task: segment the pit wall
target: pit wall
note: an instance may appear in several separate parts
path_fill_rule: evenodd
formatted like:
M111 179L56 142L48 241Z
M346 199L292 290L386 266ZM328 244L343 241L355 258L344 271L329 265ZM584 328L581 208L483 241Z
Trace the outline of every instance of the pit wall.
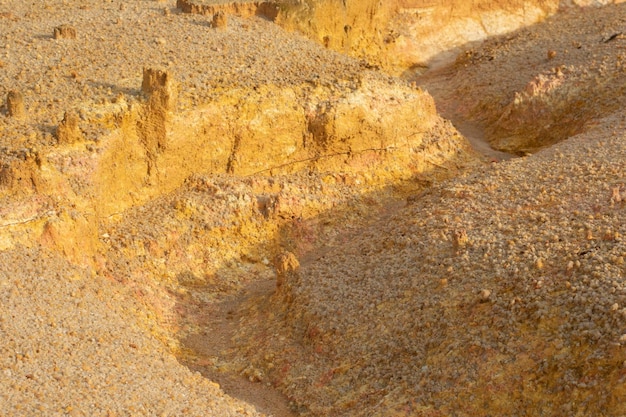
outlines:
M6 169L12 179L0 187L0 198L12 203L0 212L0 249L7 249L19 244L28 246L41 243L79 264L92 264L101 251L101 223L121 221L128 209L175 191L193 174L223 174L238 178L303 173L341 173L355 178L354 193L365 187L382 187L432 169L451 160L468 155L470 149L462 137L443 130L432 99L427 93L400 83L391 83L386 79L363 75L358 89L339 92L320 87L313 91L307 86L279 89L271 85L254 90L230 90L217 100L183 113L177 113L173 103L175 88L156 89L141 100L121 101L109 109L99 109L87 122L109 130L101 138L38 150L36 155L17 159Z
M280 4L280 12L275 21L288 29L299 31L332 49L365 59L372 65L379 66L396 75L408 72L408 76L452 61L464 45L539 22L561 9L575 7L598 6L623 2L623 0L509 0L505 1L483 0L394 0L382 2L378 0L286 0Z
M416 157L422 152L423 139L438 119L432 98L421 90L399 85L391 86L380 81L364 80L359 89L340 95L332 95L322 90L307 96L298 88L279 89L269 85L256 91L231 90L218 100L183 114L169 114L164 133L154 129L151 135L165 135L160 140L147 138L140 127L148 115L145 111L132 109L121 118L120 128L109 137L93 175L98 195L100 217L111 216L155 196L170 192L182 184L193 173L229 174L238 176L290 174L303 171L362 173L369 183L383 184L414 174ZM442 142L451 138L441 138Z

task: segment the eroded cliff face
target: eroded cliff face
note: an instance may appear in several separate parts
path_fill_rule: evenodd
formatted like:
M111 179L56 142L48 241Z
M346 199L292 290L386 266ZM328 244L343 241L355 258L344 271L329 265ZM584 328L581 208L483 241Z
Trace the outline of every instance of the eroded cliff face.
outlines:
M363 73L356 87L342 91L319 87L311 89L303 85L284 88L269 85L255 90L235 89L224 93L216 100L185 112L175 112L175 89L164 73L162 85L157 88L144 87L145 98L128 102L122 100L110 106L104 116L93 115L93 122L108 128L97 141L74 141L39 150L36 155L19 155L5 163L2 173L2 190L6 198L20 196L21 207L32 207L17 220L15 210L8 213L1 230L3 246L7 249L17 242L41 241L77 260L87 261L98 253L97 222L102 219L119 218L128 209L175 190L192 174L229 174L239 178L260 175L337 172L353 176L360 186L381 187L433 169L439 164L466 154L469 149L462 138L437 130L440 122L431 97L425 92L393 81Z
M469 414L512 413L511 394L526 390L522 404L543 407L542 383L527 387L525 376L533 378L545 371L544 355L566 370L594 359L577 337L610 340L614 349L622 349L621 318L611 318L605 337L586 323L555 330L549 314L574 311L568 291L612 291L602 311L625 315L622 292L624 184L620 142L614 132L625 124L609 124L597 136L578 138L583 143L613 134L610 146L590 156L599 163L579 167L577 148L557 148L553 157L569 159L568 171L554 172L562 163L547 154L539 162L485 165L464 179L430 188L436 180L455 176L479 160L450 122L439 117L431 95L407 81L376 71L376 67L408 77L447 61L471 42L545 19L558 10L609 3L600 1L347 1L223 2L184 0L166 2L108 5L92 0L71 3L51 0L41 10L13 1L14 12L0 12L3 45L0 112L0 297L9 294L4 324L17 306L38 321L37 342L46 345L46 368L34 355L26 368L11 357L0 381L31 399L41 394L38 384L23 386L25 380L52 378L94 394L88 374L108 383L124 368L125 380L148 388L178 384L186 392L176 402L196 401L196 415L229 415L209 409L218 387L202 392L198 374L180 384L161 375L190 374L170 353L183 361L274 384L311 414L433 415L467 409ZM462 78L447 90L460 115L489 121L488 132L503 149L518 151L546 145L578 131L599 112L616 110L614 99L624 91L622 57L593 64L590 78L574 76L588 70L565 60L569 46L533 49L523 57L542 70L497 66L499 77L478 101L472 93L480 77L459 71L467 65L479 73L508 58L511 46L524 48L526 37L497 39L460 57L450 71ZM190 336L206 337L216 300L233 294L253 281L270 284L268 293L239 313L248 315L240 330L236 358L203 357L184 341ZM601 393L593 411L608 407L623 416L623 349L605 364L595 363L610 379L598 373L547 380L555 392L554 412L572 413L570 388L581 388L575 399ZM66 347L93 342L102 333L96 320L75 321L92 302L91 311L110 311L108 303L129 307L119 322L137 329L122 339L113 329L88 352ZM623 34L606 27L600 40L595 29L580 49L592 55L599 40L607 53ZM545 333L535 333L529 344L527 320L545 317L541 330L560 331L565 341L546 348ZM580 196L563 206L543 184L558 184L566 178L579 178L582 189L569 184L564 196ZM597 312L599 292L574 301L578 313ZM124 360L95 369L84 364L109 363L105 347L124 346ZM84 299L82 280L94 279L108 291ZM570 211L577 226L546 235L547 225L558 225ZM64 302L70 318L65 320L38 291ZM137 358L158 358L171 355L157 366L126 367ZM65 20L76 15L75 27L47 28L46 19ZM328 48L283 30L258 15L306 34ZM18 321L20 342L31 347L28 326ZM562 302L553 312L542 298L555 293ZM488 345L495 323L508 330ZM73 364L78 371L52 375L63 363ZM56 382L51 381L50 409L68 405L55 403ZM24 409L37 404L16 403L11 389L0 393ZM495 386L500 399L492 408L485 407ZM439 351L443 335L451 337L451 350ZM147 396L146 407L155 409L161 395ZM602 276L608 270L615 281L590 285ZM510 346L504 369L500 341ZM512 375L516 381L505 390L499 382ZM51 332L58 321L72 331ZM315 299L318 287L331 296ZM512 290L501 277L515 277ZM511 255L499 267L497 254ZM442 324L442 311L455 319ZM456 371L470 364L470 376ZM388 356L402 359L401 370ZM432 397L445 406L434 410ZM32 310L33 300L45 314Z

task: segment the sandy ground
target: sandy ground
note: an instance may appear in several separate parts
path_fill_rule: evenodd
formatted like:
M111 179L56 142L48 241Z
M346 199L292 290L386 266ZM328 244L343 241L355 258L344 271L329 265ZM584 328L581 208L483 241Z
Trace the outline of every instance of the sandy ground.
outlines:
M307 189L306 198L332 207L319 216L282 225L273 244L295 253L301 266L287 275L281 291L275 294L273 261L262 257L263 216L250 208L255 182L199 176L174 193L128 211L124 221L108 223L102 232L103 264L99 270L78 267L43 249L19 247L0 253L0 387L0 415L277 415L353 416L626 415L626 243L626 120L623 115L623 5L571 13L474 48L449 67L417 80L436 97L438 106L489 160L444 183L435 176L351 200L348 186L322 190L311 176L283 181L292 189ZM0 143L7 158L23 147L53 146L52 130L68 107L91 108L113 104L119 95L137 96L145 62L172 69L182 82L180 110L212 98L219 89L270 83L283 87L303 81L348 90L363 64L299 38L297 42L265 20L232 18L226 31L212 30L209 17L178 15L169 2L46 2L38 9L15 1L0 11L0 97L13 88L24 92L28 120L14 120L0 107ZM227 221L258 246L205 280L192 274L166 275L167 266L186 263L186 250L210 253L210 242L235 254L241 243L218 235L200 238L208 230L225 229ZM53 39L52 30L60 24L72 24L78 31L77 39ZM518 159L485 147L483 131L491 142L527 155ZM107 23L93 26L95 16ZM97 39L98 49L85 39ZM258 217L245 218L248 209Z
M490 415L624 415L626 340L625 246L626 142L623 108L623 5L566 14L476 47L450 66L417 80L437 98L439 109L454 120L460 130L479 138L485 128L492 143L505 143L526 155L550 144L555 145L530 156L492 164L408 198L406 206L329 251L305 259L292 275L289 293L265 297L249 305L248 323L240 329L238 338L244 354L299 405L305 415L485 416ZM499 141L503 121L513 113L524 136ZM490 150L485 150L494 161L506 159Z
M150 334L148 311L118 284L97 277L57 256L40 250L18 249L0 253L0 333L1 337L0 380L0 416L35 416L192 415L218 415L222 416L259 415L252 406L225 396L218 385L181 366L165 345Z

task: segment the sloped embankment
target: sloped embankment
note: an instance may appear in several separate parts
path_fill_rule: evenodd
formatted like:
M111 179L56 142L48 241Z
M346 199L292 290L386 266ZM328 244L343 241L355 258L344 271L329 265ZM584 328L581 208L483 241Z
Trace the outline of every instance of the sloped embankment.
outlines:
M456 64L436 74L431 74L420 82L437 98L439 107L449 117L459 117L472 120L484 126L487 138L494 147L511 152L533 152L584 131L594 124L596 119L623 107L626 87L626 69L622 50L626 42L623 20L626 4L616 4L582 11L573 9L558 14L542 23L491 39L479 47L468 49L457 60Z
M87 0L70 3L58 0L38 8L12 1L0 13L3 55L0 96L10 98L2 104L0 122L0 296L4 304L0 321L0 350L6 353L0 369L2 412L14 415L93 415L124 414L257 415L251 406L226 396L218 386L190 371L174 359L181 353L177 338L197 324L186 316L178 301L196 288L206 289L197 305L235 290L258 271L265 273L285 225L340 207L352 216L351 207L365 207L359 196L436 169L455 171L457 162L474 159L464 139L439 117L429 95L403 81L369 70L354 59L337 54L261 19L230 16L226 27L213 28L210 16L182 14L165 4L155 9L155 2L108 4Z
M563 414L618 416L624 415L626 351L626 246L624 242L626 205L626 142L621 89L622 69L617 26L623 4L577 13L567 13L476 48L452 66L421 79L449 114L474 116L478 121L498 120L515 84L522 87L563 58L569 67L561 70L564 82L539 93L536 108L519 99L519 125L518 140L496 135L498 123L487 128L496 144L500 138L514 150L532 150L554 144L536 154L471 172L407 199L407 207L354 235L333 250L301 257L286 253L276 263L279 287L274 295L251 302L237 338L241 355L255 364L250 373L271 380L309 415L459 415L463 416ZM588 101L577 102L575 91L584 91ZM575 105L581 106L574 114L565 111ZM559 38L550 31L558 27ZM546 140L551 132L557 140ZM565 49L549 49L556 44ZM572 43L576 51L564 47Z
M459 415L463 416L565 414L620 416L624 414L626 343L626 202L626 153L623 115L615 115L601 121L599 127L530 157L492 166L430 188L390 218L370 226L333 251L288 262L278 272L280 287L270 299L257 299L250 307L238 339L241 354L253 362L261 375L271 380L310 415Z

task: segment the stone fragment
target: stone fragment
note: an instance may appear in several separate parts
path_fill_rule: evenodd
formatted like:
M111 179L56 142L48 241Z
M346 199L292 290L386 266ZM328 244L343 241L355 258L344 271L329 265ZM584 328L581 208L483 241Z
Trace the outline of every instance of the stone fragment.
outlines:
M482 289L479 294L480 302L488 302L491 296L491 291L487 289Z
M536 268L540 270L542 270L544 267L545 266L544 261L542 258L538 258L535 263Z
M453 237L452 235L454 248L458 250L467 246L469 240L466 229L458 229L453 232Z
M23 118L25 115L25 109L23 96L21 92L14 90L10 90L7 95L6 103L8 111L8 116L16 118Z
M54 39L76 39L77 35L76 29L73 27L69 25L60 25L62 26L55 27L54 30L53 35Z

